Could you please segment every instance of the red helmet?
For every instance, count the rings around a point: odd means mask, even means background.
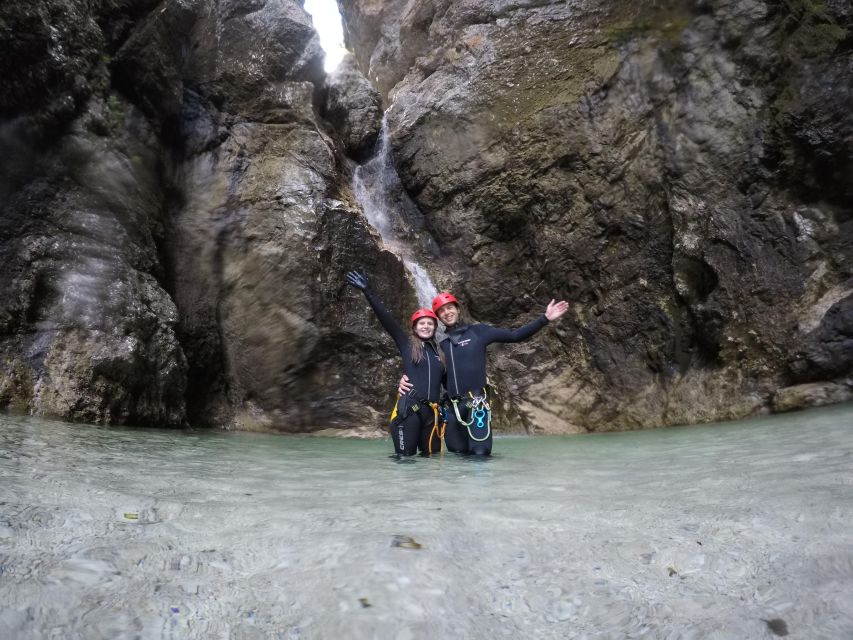
[[[419,319],[426,317],[433,319],[437,323],[438,319],[435,313],[429,309],[425,308],[422,308],[417,310],[412,314],[411,319],[411,324],[415,324]]]
[[[432,306],[433,312],[436,312],[443,306],[450,303],[454,303],[458,305],[458,300],[451,294],[447,292],[442,292],[437,295],[432,301]]]

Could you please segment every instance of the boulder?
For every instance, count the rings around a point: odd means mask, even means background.
[[[853,381],[849,380],[842,382],[832,382],[810,383],[781,388],[775,392],[773,399],[773,407],[775,411],[781,412],[804,408],[821,406],[846,401],[853,399]]]
[[[324,114],[336,132],[348,156],[364,161],[374,150],[380,132],[382,119],[381,99],[379,93],[367,80],[358,68],[355,58],[348,54],[327,80]]]

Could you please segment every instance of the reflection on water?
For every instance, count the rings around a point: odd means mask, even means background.
[[[91,428],[25,418],[0,417],[0,630],[1,638],[770,638],[786,629],[791,638],[853,638],[853,405],[734,424],[566,438],[506,438],[496,441],[496,456],[486,463],[450,455],[395,464],[386,442],[213,433]]]

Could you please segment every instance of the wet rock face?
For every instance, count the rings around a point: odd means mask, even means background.
[[[36,0],[32,2],[9,2],[0,7],[0,20],[3,30],[0,40],[0,71],[4,80],[4,89],[0,98],[0,118],[7,119],[24,115],[33,121],[29,125],[58,125],[66,123],[87,99],[93,88],[103,77],[99,65],[104,46],[103,36],[87,3],[58,0]]]
[[[348,54],[328,79],[324,109],[324,115],[334,128],[344,146],[348,156],[362,160],[370,156],[373,151],[380,132],[382,118],[381,99],[379,93],[369,82],[360,71],[354,58]]]
[[[9,202],[0,221],[0,406],[76,420],[169,425],[192,423],[230,427],[294,430],[381,424],[374,408],[388,403],[397,368],[390,346],[370,317],[359,294],[343,286],[343,273],[358,263],[377,275],[377,286],[389,291],[411,291],[398,260],[382,250],[352,202],[339,144],[325,133],[317,114],[323,95],[322,57],[317,38],[300,2],[262,0],[80,3],[44,1],[2,10],[10,32],[0,33],[0,49],[23,55],[26,45],[38,49],[11,78],[14,91],[4,95],[0,139],[10,151],[0,165],[0,190]],[[76,92],[59,118],[51,111],[70,85]],[[32,23],[33,39],[18,34]],[[409,304],[405,294],[393,306]]]
[[[360,160],[374,146],[382,102],[403,185],[420,209],[440,256],[434,277],[462,297],[474,318],[498,325],[519,325],[540,312],[552,295],[574,301],[573,315],[525,344],[500,350],[491,365],[502,426],[559,431],[620,428],[735,417],[770,408],[780,410],[850,398],[853,273],[849,7],[843,2],[564,3],[343,0],[348,36],[371,89],[352,61],[326,83],[320,49],[309,18],[297,0],[36,0],[2,5],[0,127],[0,406],[79,420],[144,424],[196,424],[300,431],[382,423],[399,370],[396,354],[356,291],[344,287],[343,272],[360,265],[400,319],[412,310],[414,295],[399,259],[383,250],[354,203],[346,155]]]
[[[197,421],[212,424],[232,424],[240,428],[274,428],[297,431],[377,422],[371,408],[389,402],[394,359],[355,291],[344,287],[343,273],[357,264],[378,275],[383,290],[407,290],[404,272],[395,257],[380,251],[363,218],[343,198],[335,184],[341,180],[330,143],[317,129],[302,125],[243,122],[231,125],[222,144],[187,157],[181,168],[181,190],[186,197],[173,215],[169,250],[175,299],[182,314],[181,340],[190,355],[190,411]]]
[[[81,421],[180,424],[184,419],[186,359],[173,331],[178,320],[175,305],[156,279],[161,274],[156,241],[162,232],[163,190],[156,169],[161,151],[160,144],[140,112],[113,94],[109,103],[94,96],[63,137],[31,162],[29,179],[10,193],[0,226],[0,254],[3,266],[0,281],[0,352],[3,364],[0,379],[0,405]]]
[[[410,290],[399,261],[377,249],[377,241],[351,202],[350,176],[343,171],[337,143],[324,132],[318,113],[323,89],[322,54],[307,15],[296,2],[242,2],[220,7],[218,13],[201,13],[191,31],[194,53],[183,81],[185,89],[177,134],[182,150],[173,176],[179,197],[169,214],[169,239],[164,243],[169,265],[168,285],[180,312],[178,335],[189,359],[188,410],[192,422],[236,427],[300,431],[378,422],[373,407],[388,403],[392,384],[377,382],[377,374],[392,380],[393,353],[365,311],[359,295],[344,286],[343,274],[358,263],[379,274],[390,290]],[[155,23],[169,18],[153,15],[144,28],[154,35],[165,30]]]
[[[853,218],[851,208],[851,93],[849,8],[844,4],[740,2],[668,3],[390,2],[342,1],[348,40],[366,73],[390,103],[388,122],[401,180],[423,212],[443,252],[441,273],[456,272],[441,284],[461,294],[475,318],[499,325],[518,325],[543,308],[552,295],[574,302],[573,315],[524,346],[505,350],[492,362],[492,371],[511,405],[521,409],[530,427],[556,431],[633,427],[732,418],[770,409],[809,404],[849,397],[850,353]],[[773,405],[776,389],[833,380],[832,394],[789,394]]]

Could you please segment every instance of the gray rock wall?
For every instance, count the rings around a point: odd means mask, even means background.
[[[343,272],[362,265],[400,319],[416,304],[405,270],[369,228],[350,190],[352,159],[364,160],[378,134],[380,104],[391,107],[386,118],[402,185],[420,210],[435,259],[432,276],[464,299],[473,318],[499,325],[517,325],[538,314],[552,295],[573,301],[573,315],[523,345],[496,348],[491,366],[503,428],[562,432],[639,427],[725,418],[849,399],[853,358],[853,274],[851,270],[851,13],[847,3],[709,1],[695,3],[341,0],[354,61],[327,79],[310,19],[296,0],[35,0],[0,6],[0,197],[0,407],[84,421],[166,425],[196,424],[295,431],[381,427],[399,370],[396,355],[359,294],[343,286]]]
[[[626,2],[384,2],[341,0],[349,45],[390,106],[389,126],[401,180],[425,216],[453,273],[441,283],[461,295],[475,318],[499,325],[519,324],[538,312],[552,295],[574,302],[574,317],[523,347],[502,350],[491,369],[510,403],[522,409],[528,427],[550,431],[638,427],[733,418],[759,412],[851,397],[851,316],[853,225],[851,221],[851,12],[847,3],[757,2],[646,3]],[[787,391],[804,384],[826,385],[825,394]]]
[[[336,132],[348,156],[360,160],[366,160],[373,155],[380,130],[382,117],[381,98],[379,93],[362,74],[355,59],[348,53],[327,80],[327,89],[323,113]]]
[[[376,407],[388,405],[397,368],[390,342],[383,336],[359,295],[343,286],[343,272],[358,264],[377,274],[377,287],[405,293],[394,307],[408,307],[411,289],[397,260],[383,251],[351,199],[349,166],[320,116],[325,92],[321,50],[307,13],[293,1],[65,2],[46,0],[1,10],[6,26],[0,45],[17,59],[2,59],[11,90],[4,97],[0,134],[4,149],[0,187],[7,198],[1,229],[0,406],[67,419],[138,424],[195,424],[298,431],[333,427],[382,426]]]
[[[176,307],[157,279],[162,273],[155,239],[162,233],[164,192],[157,169],[162,148],[141,113],[113,94],[108,101],[93,96],[60,139],[46,144],[44,150],[31,156],[12,187],[9,183],[0,228],[0,254],[2,262],[0,336],[1,369],[0,404],[68,419],[101,422],[179,423],[183,420],[186,361],[174,331],[178,319]],[[21,119],[6,125],[5,135],[14,142],[5,149],[6,161],[12,164],[22,159],[13,152],[21,147],[23,156],[33,151],[24,143],[26,123]]]

